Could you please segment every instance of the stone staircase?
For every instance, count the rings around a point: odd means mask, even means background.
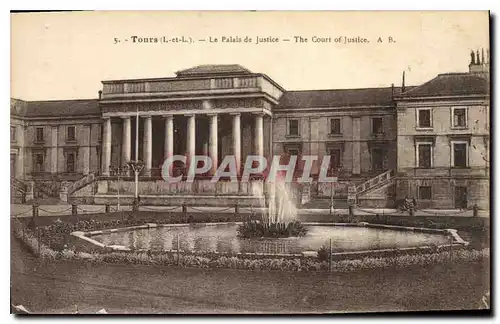
[[[14,203],[24,203],[26,200],[27,187],[28,187],[26,183],[16,178],[11,176],[11,183],[10,181],[11,189],[11,202]]]
[[[391,169],[372,178],[368,180],[357,186],[356,187],[356,193],[358,196],[367,193],[372,190],[380,187],[391,182],[394,179],[395,175],[395,170]]]
[[[69,185],[67,188],[67,195],[70,196],[74,193],[83,188],[93,183],[97,180],[97,175],[93,172],[92,172]]]
[[[391,169],[376,176],[356,186],[356,200],[358,205],[366,207],[389,207],[393,204],[394,194],[393,190],[395,181],[394,181],[396,174],[395,170]]]

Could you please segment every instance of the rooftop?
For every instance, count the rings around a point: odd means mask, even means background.
[[[62,100],[38,101],[24,101],[17,99],[11,99],[11,114],[26,117],[60,117],[85,116],[100,115],[99,100],[97,99]]]
[[[200,65],[190,68],[182,70],[176,72],[177,77],[181,77],[202,76],[220,74],[252,74],[252,72],[244,67],[238,64],[222,64],[220,65]]]
[[[402,92],[400,87],[383,87],[379,88],[342,89],[309,90],[295,91],[286,91],[281,98],[277,109],[300,108],[341,107],[364,106],[384,106],[393,104],[393,97],[398,95]],[[413,87],[406,87],[411,89]]]
[[[477,95],[485,95],[489,93],[489,83],[486,77],[480,74],[462,73],[447,73],[443,74],[440,74],[431,80],[423,84],[403,93],[401,97],[404,98],[427,97],[458,96]]]

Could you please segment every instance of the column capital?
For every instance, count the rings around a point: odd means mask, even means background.
[[[260,111],[256,112],[252,112],[252,115],[259,116],[265,116],[266,114],[264,112]]]
[[[212,113],[206,113],[206,116],[212,117],[220,115],[217,113],[210,112]]]
[[[229,114],[229,115],[234,116],[241,116],[241,113],[239,112],[232,112],[230,113]]]
[[[174,115],[172,114],[164,114],[166,115],[161,115],[161,117],[166,119],[170,119],[174,118]]]
[[[120,116],[120,118],[126,120],[131,118],[131,116],[126,116],[128,115],[124,116]]]
[[[150,115],[139,115],[139,117],[147,120],[150,119],[152,119],[152,116]]]
[[[111,116],[102,116],[101,119],[106,120],[110,120],[111,118]]]

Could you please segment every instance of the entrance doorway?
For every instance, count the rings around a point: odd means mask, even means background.
[[[460,187],[455,187],[455,200],[454,207],[458,209],[467,209],[467,187],[459,186]]]
[[[384,150],[381,148],[375,148],[371,150],[371,156],[372,170],[377,172],[380,171],[384,170]]]

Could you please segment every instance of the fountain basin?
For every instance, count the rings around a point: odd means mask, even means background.
[[[85,239],[89,241],[94,241],[96,245],[108,247],[117,246],[124,247],[132,251],[145,250],[154,252],[171,251],[176,251],[179,243],[179,250],[186,252],[202,252],[238,254],[279,255],[297,255],[301,256],[319,249],[323,246],[328,247],[332,240],[332,253],[337,254],[355,255],[369,251],[408,250],[429,247],[441,247],[453,244],[467,245],[454,230],[427,229],[363,223],[349,224],[338,224],[304,223],[308,229],[308,233],[304,237],[250,239],[239,238],[237,232],[239,223],[213,223],[211,224],[151,224],[115,230],[107,230],[84,233]]]

